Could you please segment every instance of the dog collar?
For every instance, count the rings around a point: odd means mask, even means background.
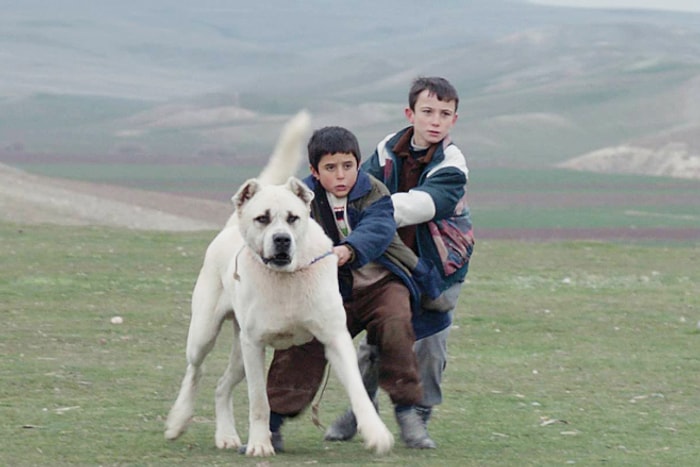
[[[309,267],[328,256],[333,254],[333,250],[330,250],[314,258],[305,266],[296,270],[306,269],[305,268]],[[238,257],[243,250],[243,248],[240,249],[236,255],[235,260],[235,265],[233,275],[234,280],[240,280],[240,276],[238,273]]]
[[[324,258],[332,254],[333,254],[333,250],[330,250],[313,259],[312,260],[307,267],[310,266]]]

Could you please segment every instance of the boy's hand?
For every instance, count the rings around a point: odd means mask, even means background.
[[[349,246],[345,245],[341,245],[333,247],[333,252],[338,258],[338,267],[342,266],[353,259],[353,251]]]

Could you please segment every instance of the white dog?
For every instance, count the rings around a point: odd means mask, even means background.
[[[379,454],[387,453],[393,447],[393,437],[378,415],[363,386],[351,337],[346,327],[346,317],[337,281],[337,259],[332,253],[332,243],[320,226],[309,217],[310,205],[314,193],[293,176],[302,159],[302,142],[309,129],[309,114],[303,111],[288,123],[268,164],[259,178],[246,181],[233,197],[235,211],[224,228],[209,245],[193,292],[191,321],[187,341],[187,367],[177,399],[168,416],[165,437],[173,440],[184,432],[194,412],[194,400],[203,361],[213,347],[225,319],[232,319],[234,339],[228,366],[218,382],[215,395],[216,427],[215,441],[218,448],[237,448],[242,445],[235,427],[232,399],[232,388],[247,376],[249,403],[249,438],[245,454],[252,456],[274,455],[269,428],[269,405],[266,392],[265,348],[269,346],[280,349],[304,343],[315,337],[324,345],[327,358],[347,392],[367,448]]]

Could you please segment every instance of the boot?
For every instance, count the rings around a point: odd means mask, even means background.
[[[329,441],[346,441],[351,439],[357,434],[357,421],[354,413],[351,409],[347,409],[344,413],[337,418],[327,429],[324,435],[324,440]],[[379,410],[377,396],[376,392],[372,398],[372,402],[378,413]]]
[[[279,431],[275,431],[271,432],[271,441],[272,445],[275,450],[276,453],[279,453],[284,452],[284,443],[282,435],[281,430]]]
[[[352,410],[349,409],[336,419],[327,429],[324,436],[324,440],[329,441],[346,441],[352,439],[357,432],[357,420]]]
[[[401,438],[408,448],[423,449],[435,449],[438,445],[430,438],[423,420],[414,407],[404,410],[394,410],[401,434]]]
[[[416,405],[415,408],[416,412],[418,413],[422,420],[427,429],[427,426],[431,416],[432,411],[432,407],[424,406],[420,405]]]

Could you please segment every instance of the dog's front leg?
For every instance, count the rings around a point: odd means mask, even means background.
[[[381,455],[389,452],[393,446],[394,441],[391,433],[379,417],[364,387],[358,366],[356,353],[349,333],[345,332],[338,335],[324,343],[325,347],[326,357],[335,371],[336,375],[347,392],[358,423],[358,430],[363,436],[366,448],[370,449]]]
[[[264,344],[253,342],[248,338],[241,335],[241,347],[248,389],[249,403],[249,435],[246,452],[247,456],[270,456],[275,454],[271,441],[269,426],[270,409],[266,389],[265,362],[265,349]]]

